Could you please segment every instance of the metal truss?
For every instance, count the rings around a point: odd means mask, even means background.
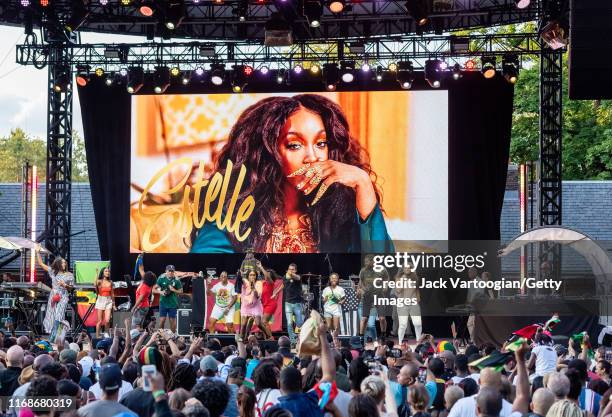
[[[222,43],[147,43],[114,45],[110,44],[68,44],[63,46],[70,51],[69,63],[75,67],[101,67],[107,72],[117,71],[122,68],[137,66],[152,70],[156,66],[178,66],[186,70],[202,65],[215,62],[248,64],[257,68],[263,65],[279,68],[289,68],[294,64],[335,62],[349,60],[387,67],[388,63],[410,58],[416,69],[423,69],[425,60],[434,58],[446,60],[449,64],[462,63],[471,58],[478,58],[482,55],[501,56],[507,54],[535,56],[541,52],[537,33],[505,35],[477,35],[458,38],[454,36],[400,37],[382,40],[371,40],[360,44],[361,50],[356,51],[350,42],[329,40],[325,41],[294,44],[290,47],[282,48],[267,47],[246,42]],[[23,65],[41,65],[42,61],[50,65],[59,65],[58,58],[48,52],[52,45],[17,45],[17,62]],[[128,51],[123,57],[109,58],[105,52],[121,50]],[[464,50],[454,50],[458,40],[467,41],[469,46]],[[202,57],[201,48],[209,48],[214,46],[214,54]]]
[[[48,50],[50,63],[48,67],[47,147],[46,186],[46,214],[45,219],[46,233],[45,244],[47,249],[55,256],[60,256],[70,262],[71,197],[72,151],[72,76],[65,77],[66,71],[70,74],[70,65],[72,50],[61,45],[53,45]],[[62,91],[58,92],[55,88],[59,83],[63,83]]]
[[[325,7],[321,21],[321,27],[311,28],[303,15],[302,6],[303,0],[284,1],[280,0],[249,0],[245,21],[240,22],[235,11],[241,0],[221,0],[185,1],[185,18],[176,30],[169,32],[160,22],[159,13],[150,18],[140,15],[134,2],[129,6],[123,6],[119,0],[111,0],[104,6],[97,0],[88,4],[89,15],[80,30],[110,33],[182,39],[233,40],[248,40],[261,42],[264,38],[265,25],[274,12],[280,12],[292,27],[294,40],[365,38],[411,34],[436,33],[532,21],[537,18],[537,0],[528,8],[518,10],[514,0],[432,0],[429,23],[424,27],[419,27],[405,7],[405,1],[391,0],[348,0],[344,12],[334,15]],[[34,7],[38,0],[32,0],[33,6],[29,11],[19,5],[20,0],[10,0],[6,6],[0,6],[0,22],[21,25],[27,18],[36,26],[55,24],[60,30],[73,13],[73,2],[66,0],[53,0],[47,8]]]

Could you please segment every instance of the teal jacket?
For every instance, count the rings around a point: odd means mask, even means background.
[[[369,216],[365,220],[361,220],[358,213],[356,212],[354,225],[351,230],[350,243],[347,247],[339,247],[332,242],[322,242],[319,248],[320,252],[352,253],[367,252],[393,252],[393,245],[387,231],[383,215],[378,204]],[[192,253],[235,253],[236,251],[227,235],[225,231],[218,229],[217,224],[206,222],[199,231],[190,251]]]

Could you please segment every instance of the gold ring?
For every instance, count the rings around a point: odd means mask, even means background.
[[[311,205],[315,205],[321,198],[327,190],[328,188],[328,184],[327,186],[324,182],[320,187]]]
[[[311,168],[310,167],[310,163],[308,163],[292,173],[288,175],[289,178],[301,175],[305,173],[307,169]]]

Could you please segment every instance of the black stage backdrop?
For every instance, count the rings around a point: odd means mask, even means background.
[[[449,240],[497,240],[500,236],[499,225],[505,187],[509,149],[513,103],[513,87],[500,76],[488,81],[478,72],[468,73],[458,82],[449,81],[443,84],[449,93]],[[101,258],[111,260],[114,280],[122,279],[124,274],[132,274],[136,255],[129,252],[130,139],[131,131],[131,97],[121,85],[109,87],[97,80],[78,88],[81,106],[92,196],[99,239]],[[262,262],[280,272],[284,272],[289,262],[297,263],[299,272],[310,272],[328,275],[331,268],[344,278],[359,272],[360,258],[359,254],[264,255]],[[197,271],[210,267],[235,273],[243,258],[243,254],[195,254],[188,256],[173,254],[158,254],[145,257],[145,269],[161,272],[166,263],[174,263],[178,270]],[[424,328],[439,335],[449,334],[449,320],[436,320],[435,330],[427,324],[435,321],[424,318]],[[421,81],[414,88],[426,88]],[[182,92],[204,92],[193,90],[181,90]]]

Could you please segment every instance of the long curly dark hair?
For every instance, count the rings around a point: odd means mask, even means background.
[[[367,151],[350,134],[347,120],[339,105],[318,94],[302,94],[291,97],[272,97],[263,99],[246,109],[232,128],[227,142],[216,159],[216,171],[223,173],[228,160],[233,161],[236,178],[239,167],[244,164],[247,170],[244,186],[239,196],[239,202],[251,194],[256,204],[254,212],[242,226],[241,232],[251,227],[251,232],[243,242],[236,241],[234,234],[229,234],[235,249],[243,251],[250,247],[262,253],[274,224],[274,212],[283,213],[284,196],[283,185],[286,178],[283,172],[281,156],[278,149],[278,142],[288,118],[300,108],[304,108],[320,116],[326,130],[328,146],[328,159],[359,167],[371,176],[378,201],[382,198],[376,184],[376,175],[370,167]],[[355,193],[353,189],[339,184],[333,184],[317,205],[305,208],[312,223],[313,235],[320,251],[344,251],[356,237],[350,233],[355,221],[356,211]],[[316,191],[307,198],[314,198]]]

